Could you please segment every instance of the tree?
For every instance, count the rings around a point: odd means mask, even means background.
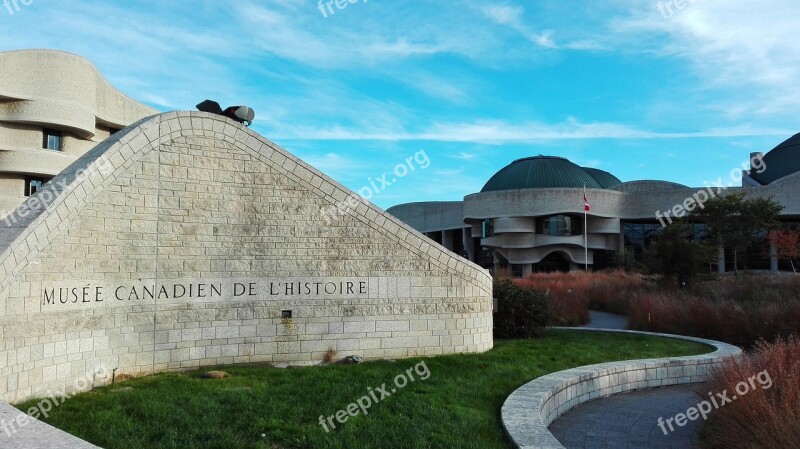
[[[689,282],[699,273],[706,270],[706,266],[714,260],[714,248],[705,243],[694,241],[694,235],[692,225],[679,221],[666,227],[661,234],[656,237],[654,243],[648,252],[652,270],[663,274],[665,280],[676,277],[679,285]]]
[[[706,223],[710,236],[718,248],[729,248],[733,250],[734,258],[734,271],[738,272],[738,253],[746,249],[758,239],[757,233],[774,229],[779,225],[778,217],[783,207],[771,198],[746,198],[744,192],[734,192],[713,197],[689,214],[690,219],[695,219]]]
[[[796,229],[785,229],[783,230],[774,230],[769,233],[768,238],[770,242],[777,250],[777,255],[778,259],[788,259],[792,267],[794,273],[798,273],[792,259],[800,257],[800,230]]]
[[[622,251],[613,255],[611,261],[611,266],[617,269],[621,269],[627,272],[636,271],[637,265],[635,254],[633,251],[625,247]]]

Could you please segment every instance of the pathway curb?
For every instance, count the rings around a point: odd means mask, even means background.
[[[664,386],[706,382],[711,367],[730,357],[738,356],[743,352],[738,347],[717,341],[677,335],[612,329],[568,328],[552,328],[581,332],[608,332],[655,336],[697,342],[716,348],[712,353],[694,356],[636,360],[604,363],[575,368],[546,375],[528,382],[513,392],[506,400],[501,409],[502,423],[515,448],[528,449],[566,449],[548,429],[549,425],[560,416],[581,403],[625,392]]]

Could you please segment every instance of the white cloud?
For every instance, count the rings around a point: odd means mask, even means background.
[[[474,153],[472,153],[461,152],[456,155],[449,156],[452,158],[461,160],[468,161],[475,159],[478,155]]]
[[[458,51],[446,42],[440,42],[434,37],[422,35],[415,38],[400,35],[395,36],[385,28],[377,32],[362,24],[359,28],[336,27],[336,21],[342,17],[331,17],[327,22],[321,17],[313,16],[313,19],[319,19],[324,27],[317,23],[311,23],[308,17],[282,11],[278,8],[263,6],[259,3],[242,0],[234,5],[235,18],[248,36],[247,44],[285,59],[297,62],[314,67],[337,68],[378,65],[382,62],[390,61],[395,63],[406,58],[427,56]]]
[[[382,128],[350,129],[339,126],[319,128],[282,128],[276,138],[281,139],[316,140],[426,141],[473,143],[496,145],[508,143],[519,143],[554,140],[624,139],[663,139],[714,138],[756,136],[791,136],[793,132],[785,129],[756,127],[747,125],[687,132],[666,132],[641,129],[623,124],[603,122],[580,122],[574,118],[561,123],[544,123],[540,122],[512,123],[496,120],[484,120],[469,122],[441,122],[416,132],[410,132],[401,127]]]
[[[304,158],[307,163],[324,172],[337,172],[351,168],[354,164],[354,161],[350,158],[336,153],[329,153],[321,155],[306,155]]]
[[[409,71],[402,73],[388,73],[387,76],[391,77],[431,97],[442,99],[454,104],[464,105],[473,101],[465,89],[459,86],[462,82],[455,79],[451,76],[446,78],[419,71]],[[472,81],[471,83],[473,91],[478,81]]]
[[[488,18],[496,24],[507,27],[522,35],[525,39],[539,47],[547,49],[554,49],[563,48],[575,50],[597,50],[603,47],[597,42],[590,39],[564,43],[557,43],[554,38],[555,30],[551,29],[544,29],[538,32],[532,31],[531,27],[526,24],[524,19],[525,9],[521,6],[510,6],[506,4],[496,4],[494,5],[486,5],[480,8],[481,12]]]
[[[22,41],[27,47],[65,47],[89,57],[114,84],[133,97],[171,109],[189,108],[207,97],[223,102],[248,100],[258,111],[258,124],[270,137],[301,140],[423,140],[495,144],[570,139],[655,139],[793,134],[778,126],[760,125],[754,114],[788,117],[800,107],[800,46],[794,45],[799,4],[794,0],[729,0],[724,3],[700,0],[666,21],[651,1],[613,0],[614,8],[598,5],[585,8],[609,26],[590,27],[584,13],[574,21],[552,18],[528,5],[480,2],[478,7],[450,9],[372,5],[324,20],[307,0],[263,3],[247,0],[225,5],[205,1],[184,16],[160,13],[181,10],[160,2],[143,2],[137,7],[87,0],[81,9],[58,3],[29,10],[14,19],[15,30],[52,22],[50,32],[7,33],[0,36],[0,47],[11,47]],[[435,73],[446,64],[426,65],[417,60],[455,55],[473,66],[502,71],[506,61],[525,63],[527,71],[536,54],[557,54],[559,49],[599,50],[611,48],[618,52],[687,60],[704,83],[685,89],[710,90],[708,103],[669,101],[676,107],[717,110],[737,126],[685,132],[665,132],[636,125],[581,118],[560,122],[491,119],[492,114],[471,109],[450,120],[447,109],[435,110],[376,89],[375,78],[398,80],[428,96],[459,105],[479,105],[493,102],[492,78],[476,71]],[[362,74],[373,77],[370,90],[352,80]],[[259,80],[249,79],[239,71],[245,66],[259,74]],[[275,85],[294,87],[291,91],[272,89],[271,77],[280,78]],[[642,108],[653,110],[653,99],[642,98]],[[530,41],[538,48],[555,51],[530,51]],[[531,111],[521,106],[519,116]],[[514,98],[499,99],[513,104]]]
[[[520,6],[513,6],[498,4],[493,5],[487,5],[482,8],[482,11],[486,16],[499,24],[509,26],[520,29],[522,20],[521,20],[524,8]]]
[[[653,3],[642,9],[640,2],[629,0],[633,12],[629,17],[613,20],[609,26],[621,45],[624,41],[632,51],[653,52],[662,57],[682,58],[690,62],[695,72],[709,88],[730,90],[730,98],[718,100],[712,107],[732,117],[794,113],[800,105],[800,92],[797,88],[800,77],[800,48],[797,44],[797,18],[800,14],[800,4],[795,0],[728,0],[724,2],[702,1],[691,3],[684,9],[665,19]]]

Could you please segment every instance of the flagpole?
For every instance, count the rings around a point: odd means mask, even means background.
[[[587,225],[588,221],[587,217],[586,196],[586,186],[584,183],[584,203],[585,201],[584,210],[584,235],[585,257],[585,271],[588,272],[588,227]]]

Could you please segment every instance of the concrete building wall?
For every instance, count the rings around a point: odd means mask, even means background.
[[[403,217],[403,222],[421,232],[429,232],[464,228],[464,215],[463,202],[457,201],[455,202],[432,202],[412,203],[396,206],[388,209],[387,212],[398,217]]]
[[[328,224],[318,211],[345,199],[352,193],[272,143],[224,117],[201,113],[169,113],[147,119],[111,137],[80,159],[12,214],[0,231],[0,398],[15,402],[58,388],[70,388],[75,379],[92,374],[101,365],[131,374],[195,368],[208,365],[257,362],[306,363],[319,362],[328,350],[374,358],[484,351],[492,347],[492,280],[486,271],[449,252],[366,201]]]
[[[25,200],[25,176],[50,179],[100,142],[107,138],[111,133],[157,111],[133,100],[113,88],[90,62],[78,56],[64,52],[47,50],[26,50],[20,51],[0,52],[0,218]],[[43,132],[45,128],[62,132],[62,151],[43,149]]]
[[[574,264],[583,265],[586,260],[583,235],[565,236],[551,236],[536,234],[536,223],[545,217],[566,213],[581,221],[583,213],[583,189],[571,188],[537,188],[486,192],[465,196],[463,203],[412,203],[390,208],[399,218],[413,226],[431,232],[455,226],[459,221],[456,214],[460,206],[463,210],[463,227],[472,231],[472,235],[481,235],[481,222],[489,220],[492,235],[481,240],[482,245],[496,251],[512,264],[523,266],[523,270],[540,261],[552,253],[561,254]],[[632,181],[608,190],[588,189],[586,193],[591,207],[587,222],[588,234],[589,264],[593,263],[594,250],[618,252],[625,246],[621,227],[622,221],[660,221],[664,224],[670,224],[677,214],[681,216],[713,197],[735,191],[743,191],[749,197],[772,198],[783,206],[782,217],[789,220],[800,217],[800,173],[795,173],[765,186],[735,187],[721,191],[708,187],[691,188],[667,181]],[[441,217],[446,215],[448,219],[444,221]]]

